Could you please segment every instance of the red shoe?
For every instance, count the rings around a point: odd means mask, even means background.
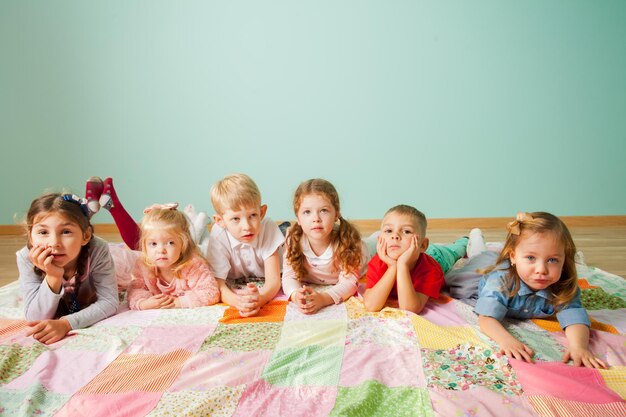
[[[100,207],[99,200],[103,191],[104,187],[103,180],[99,177],[95,176],[90,178],[86,182],[85,193],[85,197],[87,200],[87,206],[89,210],[89,217],[99,211]]]
[[[114,205],[112,196],[116,195],[113,186],[112,178],[109,177],[104,180],[104,188],[99,199],[99,205],[105,209],[110,210]]]

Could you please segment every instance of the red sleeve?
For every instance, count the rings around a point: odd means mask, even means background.
[[[368,264],[366,274],[366,288],[368,289],[374,287],[382,277],[388,266],[382,262],[378,256],[379,255],[375,255]]]
[[[440,294],[440,291],[444,283],[444,275],[440,265],[431,257],[423,252],[419,258],[417,264],[411,272],[411,276],[413,284],[415,290],[432,298],[438,298]]]

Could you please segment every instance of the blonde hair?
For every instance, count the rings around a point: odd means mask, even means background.
[[[386,217],[388,214],[393,213],[410,217],[413,221],[420,234],[420,238],[424,238],[426,234],[427,226],[427,220],[425,215],[420,211],[412,206],[401,204],[402,205],[397,205],[389,209],[385,214]]]
[[[147,241],[150,232],[154,230],[168,230],[181,240],[182,244],[180,257],[172,266],[172,271],[176,277],[180,278],[179,273],[193,258],[198,257],[204,259],[201,254],[199,249],[193,240],[189,231],[189,223],[186,216],[181,212],[175,209],[151,209],[143,218],[140,224],[141,237],[140,240],[140,246],[142,253],[141,259],[145,265],[152,268],[155,266],[149,260],[147,256]]]
[[[229,175],[216,182],[211,189],[211,201],[214,209],[220,216],[227,210],[236,210],[241,208],[254,207],[261,207],[261,194],[255,182],[245,174],[239,173]]]
[[[480,272],[487,273],[492,271],[500,264],[505,261],[509,261],[508,273],[506,280],[508,296],[513,298],[519,290],[521,280],[514,265],[510,263],[510,256],[521,241],[530,235],[535,234],[552,233],[564,248],[564,263],[559,281],[551,285],[550,289],[554,297],[553,304],[559,306],[568,303],[575,297],[578,290],[575,262],[576,246],[567,227],[558,217],[546,212],[534,212],[530,213],[518,213],[516,220],[507,225],[507,234],[504,246],[497,259],[496,264]]]
[[[69,194],[53,193],[47,193],[33,200],[27,213],[25,221],[25,228],[28,238],[28,242],[27,246],[31,249],[30,236],[33,226],[44,218],[51,214],[57,214],[78,226],[84,235],[90,232],[91,238],[88,244],[82,246],[77,259],[77,272],[80,277],[84,274],[87,263],[89,247],[94,235],[94,229],[90,222],[86,206],[82,204]],[[43,275],[43,271],[34,266],[34,271],[39,275]]]
[[[331,244],[335,247],[333,260],[335,267],[347,273],[358,273],[362,261],[361,238],[359,231],[343,217],[339,216],[339,226],[331,232]],[[297,214],[303,199],[307,195],[316,194],[326,198],[334,208],[339,215],[340,205],[338,193],[331,183],[323,179],[310,179],[300,184],[294,194],[293,203],[294,213]],[[305,256],[302,251],[301,242],[304,232],[300,224],[296,223],[289,228],[286,243],[286,260],[290,264],[299,280],[306,278]]]

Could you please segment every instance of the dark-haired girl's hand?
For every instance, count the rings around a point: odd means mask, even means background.
[[[50,288],[53,292],[58,294],[61,288],[64,272],[63,267],[58,266],[53,263],[54,257],[52,254],[52,248],[36,245],[31,248],[29,252],[29,258],[33,265],[42,271],[46,274],[46,280]]]
[[[64,338],[71,329],[69,322],[65,318],[28,322],[27,325],[32,328],[26,333],[27,336],[31,336],[38,341],[45,344],[52,344]]]

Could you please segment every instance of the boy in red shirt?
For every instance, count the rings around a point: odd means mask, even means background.
[[[380,311],[390,296],[398,299],[399,308],[417,313],[421,312],[429,298],[437,298],[444,283],[444,273],[451,269],[455,262],[465,255],[468,238],[460,238],[450,246],[430,245],[426,233],[427,221],[425,215],[413,207],[405,205],[398,205],[388,210],[383,219],[377,243],[377,253],[369,262],[366,275],[367,288],[364,294],[364,306],[369,311]]]

